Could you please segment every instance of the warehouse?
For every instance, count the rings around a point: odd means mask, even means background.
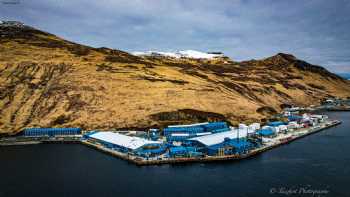
[[[241,130],[236,129],[228,131],[219,133],[208,135],[197,137],[191,138],[187,140],[194,142],[198,142],[206,146],[209,146],[221,143],[227,138],[232,139],[243,138],[247,137],[247,133],[245,132],[238,132]]]
[[[194,146],[202,147],[201,151],[202,150],[204,150],[207,154],[212,156],[215,155],[220,155],[239,154],[248,151],[252,146],[252,144],[246,139],[247,135],[247,132],[243,132],[242,133],[240,129],[232,129],[232,130],[225,132],[217,133],[215,134],[198,137],[188,139],[188,141],[191,141]]]
[[[24,129],[23,133],[25,137],[50,137],[61,136],[65,136],[80,135],[81,133],[81,128],[26,128],[28,129]]]
[[[174,141],[183,141],[189,138],[200,136],[209,135],[215,133],[225,132],[230,130],[226,122],[206,122],[204,123],[200,123],[188,125],[177,125],[169,126],[163,130],[164,136],[166,136],[167,141],[171,142]]]
[[[90,141],[95,143],[99,143],[106,147],[125,153],[131,153],[142,156],[148,156],[157,155],[163,153],[166,149],[163,143],[159,141],[153,141],[138,137],[133,137],[112,132],[108,131],[109,132],[93,132],[83,136]]]
[[[251,143],[244,138],[245,139],[230,139],[226,138],[223,143],[212,145],[207,147],[207,154],[211,156],[215,156],[216,155],[220,156],[236,154],[241,154],[245,153],[250,150],[254,146]]]
[[[198,152],[196,147],[191,147],[177,146],[175,147],[170,147],[169,150],[169,157],[202,157],[204,153]]]

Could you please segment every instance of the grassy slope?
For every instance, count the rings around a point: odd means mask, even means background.
[[[26,127],[39,126],[43,127],[60,126],[64,127],[77,126],[89,129],[137,128],[174,123],[222,119],[226,119],[234,123],[244,120],[260,120],[270,114],[269,110],[261,107],[270,106],[276,110],[280,110],[280,104],[285,103],[304,105],[313,104],[328,95],[343,97],[350,96],[350,90],[349,83],[336,77],[325,71],[314,70],[310,71],[309,67],[303,68],[295,59],[282,54],[260,61],[237,62],[211,61],[180,60],[149,58],[141,58],[119,51],[107,49],[96,49],[72,43],[61,39],[53,35],[34,30],[20,31],[14,34],[2,36],[0,42],[0,132],[16,132]]]

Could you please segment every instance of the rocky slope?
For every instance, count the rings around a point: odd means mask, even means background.
[[[226,120],[234,124],[240,121],[260,121],[280,110],[282,104],[306,105],[319,103],[321,99],[329,96],[346,97],[350,96],[350,86],[349,82],[319,66],[312,65],[287,54],[280,54],[261,60],[235,62],[226,57],[209,59],[179,58],[152,56],[135,56],[125,52],[106,48],[94,48],[67,41],[56,36],[27,26],[0,26],[0,133],[15,133],[26,127],[81,127],[85,129],[111,129],[159,127],[174,123],[185,123],[210,120]]]

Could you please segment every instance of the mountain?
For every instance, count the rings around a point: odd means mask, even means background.
[[[319,66],[310,64],[291,55],[281,53],[265,59],[236,62],[223,55],[206,58],[182,55],[178,57],[159,55],[146,55],[136,56],[123,51],[106,48],[95,48],[68,41],[49,33],[21,24],[2,24],[0,26],[0,133],[15,133],[27,127],[81,127],[85,129],[139,129],[151,127],[161,127],[168,124],[186,123],[211,120],[226,120],[236,125],[239,121],[263,121],[271,115],[279,111],[286,104],[304,105],[317,104],[322,99],[329,96],[350,97],[350,86],[349,82]]]

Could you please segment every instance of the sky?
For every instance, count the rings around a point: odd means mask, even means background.
[[[331,71],[339,73],[350,73],[350,0],[201,0],[96,0],[92,1],[80,0],[0,0],[0,20],[18,20],[26,24],[57,35],[68,40],[95,47],[106,47],[118,49],[130,52],[151,50],[158,51],[196,50],[203,51],[220,51],[236,61],[267,58],[280,52],[293,54],[298,58],[314,64],[322,65]]]

